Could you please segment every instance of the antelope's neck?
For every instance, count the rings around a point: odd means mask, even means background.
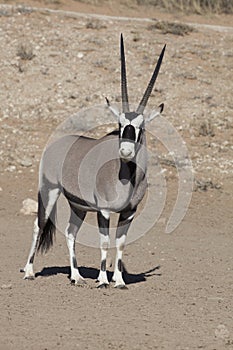
[[[144,135],[141,143],[134,159],[133,160],[126,163],[121,160],[121,162],[119,174],[119,180],[124,184],[128,183],[130,181],[133,186],[134,186],[138,183],[146,176],[147,168],[147,154],[146,143],[146,139],[145,135]]]

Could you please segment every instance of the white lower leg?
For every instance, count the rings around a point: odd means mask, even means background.
[[[24,279],[34,279],[33,265],[34,257],[36,251],[38,235],[39,231],[38,223],[38,219],[37,218],[34,222],[34,226],[32,243],[27,262],[23,270],[25,271]]]
[[[103,284],[109,284],[107,276],[106,267],[107,254],[109,246],[109,237],[110,236],[101,234],[100,238],[101,252],[101,266],[98,278],[97,280],[99,281],[99,286]]]
[[[122,237],[116,239],[116,249],[117,249],[115,265],[114,273],[112,279],[114,282],[115,280],[115,287],[121,286],[125,286],[125,283],[122,276],[123,265],[122,264],[122,259],[123,251],[125,243],[126,236],[124,235],[120,236]]]
[[[75,283],[75,284],[84,283],[86,283],[85,282],[84,278],[80,275],[77,264],[77,262],[75,254],[75,240],[76,234],[70,233],[67,231],[70,229],[70,225],[66,231],[66,240],[69,252],[70,263],[71,271],[71,281]]]

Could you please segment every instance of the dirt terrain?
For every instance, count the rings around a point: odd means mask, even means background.
[[[233,16],[183,16],[179,14],[168,14],[126,2],[117,6],[117,1],[105,2],[101,5],[80,3],[76,1],[24,1],[24,5],[18,6],[16,1],[7,1],[7,6],[0,5],[1,78],[0,83],[0,210],[1,278],[0,349],[31,349],[35,350],[68,349],[206,349],[210,350],[233,349],[233,322],[232,318],[233,272],[232,228],[233,224],[232,206],[233,176]],[[162,47],[166,43],[167,49],[159,77],[149,102],[148,109],[165,102],[164,117],[177,131],[186,145],[193,167],[194,176],[192,198],[184,219],[170,235],[164,232],[177,198],[179,175],[170,149],[166,149],[163,142],[155,137],[158,125],[152,121],[148,135],[148,146],[152,155],[156,153],[167,192],[166,202],[160,217],[151,229],[139,239],[126,246],[124,255],[125,275],[128,290],[115,290],[112,283],[108,289],[96,289],[96,282],[100,261],[100,250],[77,243],[78,263],[88,283],[83,287],[71,286],[69,279],[69,259],[64,236],[58,232],[54,248],[46,256],[37,255],[35,263],[36,280],[25,281],[19,271],[25,264],[31,241],[34,216],[21,214],[22,201],[27,198],[36,200],[39,159],[49,137],[60,123],[80,110],[96,105],[105,105],[105,95],[114,103],[120,102],[119,34],[124,33],[127,59],[129,94],[133,105],[140,100]],[[152,189],[156,178],[156,165],[152,158],[150,162],[151,176],[149,180]],[[114,260],[115,251],[111,249],[109,255]],[[37,12],[25,5],[41,8]],[[110,126],[103,126],[103,131],[107,131]],[[89,221],[95,220],[90,214]],[[131,236],[135,229],[132,224]],[[113,273],[110,265],[109,276]],[[188,26],[179,24],[193,23]]]

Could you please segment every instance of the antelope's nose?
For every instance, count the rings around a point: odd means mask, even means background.
[[[120,149],[120,154],[121,156],[126,158],[130,156],[132,154],[132,150],[123,148]]]

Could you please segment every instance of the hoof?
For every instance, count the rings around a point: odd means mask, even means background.
[[[77,280],[71,279],[71,285],[79,286],[83,286],[87,284],[85,280],[83,279]]]
[[[105,283],[103,283],[99,285],[96,287],[99,289],[105,289],[109,287],[109,284]]]
[[[20,271],[20,273],[24,273],[25,272],[24,268],[21,268]]]
[[[22,279],[27,280],[35,280],[35,276],[26,276]]]
[[[128,290],[128,287],[126,285],[122,284],[120,285],[116,285],[114,288],[122,290]]]

